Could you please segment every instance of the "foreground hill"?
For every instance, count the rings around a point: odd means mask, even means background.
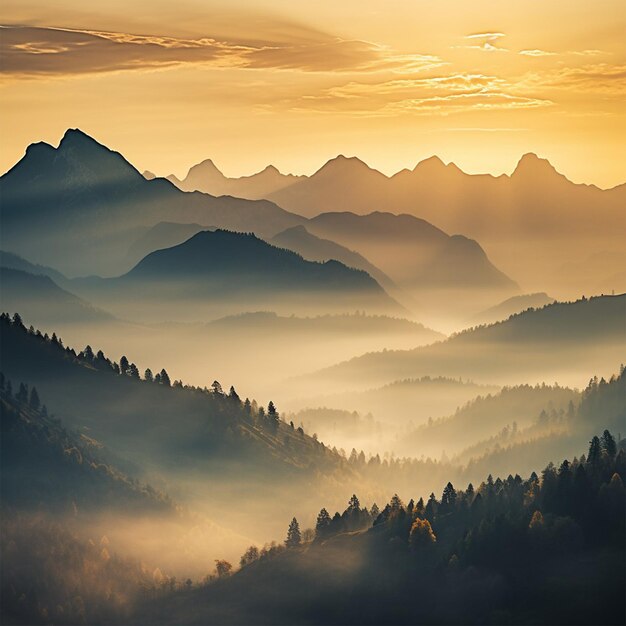
[[[586,378],[589,371],[603,371],[622,361],[626,342],[624,322],[626,314],[626,295],[597,297],[569,303],[556,303],[537,310],[529,310],[511,317],[506,321],[465,331],[443,342],[412,350],[371,353],[340,364],[318,373],[314,379],[318,384],[364,386],[401,379],[426,375],[459,376],[492,382],[509,384],[546,379],[573,380],[576,385]]]
[[[52,513],[61,514],[84,509],[91,512],[107,506],[109,510],[166,511],[171,509],[171,503],[151,488],[139,485],[118,469],[103,461],[99,444],[88,438],[64,429],[59,420],[49,416],[35,388],[20,387],[15,383],[12,392],[10,382],[3,377],[0,381],[0,404],[2,487],[0,492],[3,506],[29,510],[44,508]]]
[[[300,311],[317,312],[337,310],[352,311],[357,307],[377,312],[401,312],[401,307],[390,298],[375,280],[363,271],[352,269],[336,261],[321,263],[307,261],[293,252],[272,246],[253,235],[218,230],[201,232],[179,245],[151,253],[125,275],[115,279],[76,282],[82,292],[89,294],[97,302],[111,302],[110,307],[133,312],[133,316],[147,318],[151,302],[160,306],[155,311],[159,319],[205,319],[248,309],[270,308],[291,313]],[[135,305],[145,310],[144,314],[134,312]]]
[[[30,386],[36,386],[41,397],[46,398],[48,405],[63,415],[69,427],[88,430],[91,435],[122,455],[152,464],[167,466],[182,452],[187,464],[212,462],[226,452],[237,463],[259,463],[268,469],[286,464],[303,470],[309,462],[296,451],[303,446],[310,445],[313,453],[323,458],[325,453],[305,435],[300,437],[279,420],[264,432],[256,426],[256,419],[239,398],[170,384],[169,379],[155,382],[139,379],[139,375],[121,362],[117,366],[101,354],[94,356],[92,351],[84,351],[77,355],[74,350],[64,347],[59,341],[30,332],[18,321],[11,322],[5,314],[0,321],[2,368],[7,379],[23,381]],[[283,445],[284,435],[294,438],[294,448],[289,452]],[[233,453],[238,448],[247,450],[246,456]]]
[[[448,482],[440,497],[418,493],[406,504],[395,494],[383,509],[363,507],[354,495],[346,510],[331,517],[325,508],[318,515],[314,540],[302,541],[295,518],[291,523],[285,545],[263,554],[245,553],[239,571],[209,584],[143,605],[135,619],[152,623],[223,624],[384,624],[458,624],[513,623],[618,624],[624,615],[625,500],[626,456],[608,430],[600,437],[594,436],[587,457],[546,466],[540,477],[534,472],[525,480],[519,475],[493,479],[491,475],[478,485],[463,489]]]
[[[162,221],[195,222],[244,231],[254,231],[261,236],[270,237],[286,228],[302,223],[303,219],[287,212],[268,201],[249,201],[227,197],[217,198],[197,192],[185,194],[165,179],[146,180],[122,155],[107,148],[79,130],[68,130],[57,148],[45,143],[29,145],[24,157],[10,170],[0,178],[0,209],[2,220],[1,246],[39,263],[51,265],[69,275],[97,273],[111,275],[127,270],[126,253],[132,243],[143,230]]]

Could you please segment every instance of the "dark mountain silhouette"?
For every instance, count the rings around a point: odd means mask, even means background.
[[[352,311],[361,308],[376,312],[401,312],[402,308],[364,271],[349,268],[337,261],[319,263],[305,260],[296,253],[272,246],[254,235],[218,230],[200,232],[180,245],[151,253],[126,274],[116,279],[76,281],[77,289],[93,298],[95,302],[107,302],[111,299],[126,310],[124,302],[131,306],[148,302],[159,302],[158,315],[170,315],[159,319],[195,319],[187,316],[200,315],[198,319],[215,317],[217,311],[233,313],[248,309],[266,309],[291,312],[305,311],[309,313],[334,311]],[[139,294],[143,302],[136,303]]]
[[[529,308],[539,308],[556,301],[543,291],[539,293],[525,294],[509,298],[500,303],[481,312],[471,318],[471,325],[488,324],[503,320],[516,313],[519,313]]]
[[[195,222],[239,230],[254,231],[260,236],[270,237],[286,228],[303,222],[302,218],[287,212],[265,200],[255,202],[227,197],[217,198],[201,193],[183,193],[165,179],[147,180],[118,153],[110,150],[79,130],[68,130],[57,148],[41,142],[29,146],[24,157],[10,170],[0,178],[0,208],[2,219],[1,246],[39,263],[49,264],[68,274],[101,273],[111,275],[128,269],[125,259],[128,248],[145,229],[162,221]]]
[[[288,229],[278,234],[269,240],[271,244],[291,250],[299,254],[307,260],[322,262],[330,260],[336,260],[347,266],[365,271],[377,281],[386,290],[392,292],[398,288],[388,276],[360,254],[330,240],[317,237],[311,234],[303,224]]]
[[[214,230],[214,228],[207,226],[203,226],[196,223],[186,224],[170,222],[159,222],[143,234],[133,243],[128,252],[128,258],[129,264],[133,266],[150,253],[162,249],[169,248],[184,242],[199,232],[205,230]]]
[[[212,160],[207,159],[190,168],[185,178],[181,180],[172,175],[166,177],[182,191],[200,191],[215,196],[228,195],[253,200],[267,198],[267,196],[304,178],[303,176],[285,175],[271,164],[256,174],[234,178],[226,177],[215,165]],[[144,176],[148,179],[156,177],[150,172],[144,172]]]
[[[505,321],[464,331],[442,342],[412,350],[379,352],[367,354],[319,372],[312,382],[341,386],[350,385],[366,386],[426,375],[436,376],[467,377],[478,381],[514,383],[529,376],[536,380],[574,375],[578,380],[588,372],[602,370],[607,364],[620,362],[626,348],[624,321],[626,317],[626,295],[596,297],[569,303],[555,303],[536,310],[530,310],[512,316]]]
[[[0,309],[8,311],[19,311],[35,325],[48,327],[55,324],[89,323],[114,322],[114,317],[103,310],[96,308],[84,300],[58,286],[48,275],[35,275],[24,271],[0,267]]]
[[[459,235],[450,236],[430,223],[410,215],[395,215],[390,213],[374,212],[364,216],[342,211],[342,213],[324,213],[310,220],[306,226],[307,230],[320,237],[327,237],[362,254],[389,276],[401,287],[413,290],[462,288],[471,289],[515,290],[517,286],[513,281],[493,266],[480,246],[474,241]]]

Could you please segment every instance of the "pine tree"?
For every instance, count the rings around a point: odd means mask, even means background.
[[[154,382],[154,377],[152,372],[150,368],[147,368],[145,371],[144,376],[144,380],[148,382]]]
[[[331,518],[328,512],[325,508],[322,508],[319,514],[318,514],[315,528],[316,538],[323,538],[327,536],[328,532],[331,522]]]
[[[591,439],[589,451],[587,458],[587,461],[591,466],[596,467],[599,465],[601,457],[601,447],[599,437],[595,436]]]
[[[28,387],[24,383],[20,383],[19,389],[17,395],[16,393],[16,398],[19,402],[24,403],[26,403],[28,399]]]
[[[351,511],[359,511],[360,509],[360,503],[358,497],[354,494],[353,494],[349,501],[348,506],[348,510]]]
[[[301,535],[298,520],[294,517],[289,525],[287,537],[285,544],[288,548],[293,548],[299,546],[301,543]]]
[[[165,369],[162,369],[160,373],[161,384],[165,386],[169,387],[171,386],[171,382],[168,374]]]
[[[40,406],[40,401],[36,388],[33,386],[30,393],[30,398],[29,402],[30,408],[36,411],[38,411]]]
[[[268,405],[267,411],[267,415],[271,425],[274,429],[278,429],[279,419],[279,415],[275,406],[271,400]]]
[[[128,371],[129,367],[129,362],[126,356],[122,356],[120,360],[120,365],[119,363],[120,371],[121,375],[126,375]]]
[[[443,508],[444,506],[447,511],[455,507],[457,496],[456,491],[451,483],[449,481],[443,491],[441,503]]]
[[[614,458],[617,452],[617,448],[615,439],[609,431],[605,429],[601,439],[601,447],[609,456],[612,460]]]

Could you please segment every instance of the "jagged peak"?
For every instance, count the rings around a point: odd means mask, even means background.
[[[437,155],[433,155],[418,162],[416,166],[414,167],[413,172],[422,172],[447,171],[462,172],[458,166],[451,162],[447,164]]]
[[[92,147],[95,146],[109,150],[108,148],[98,142],[92,137],[80,129],[78,128],[68,128],[64,134],[57,149],[62,150],[67,147],[84,146]]]
[[[530,173],[533,174],[546,172],[558,174],[554,166],[550,163],[548,159],[540,157],[535,153],[530,152],[524,154],[520,159],[515,169],[512,174],[512,177],[518,176]]]

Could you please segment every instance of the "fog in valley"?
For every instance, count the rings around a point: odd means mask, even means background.
[[[626,298],[623,265],[626,190],[573,184],[543,159],[525,154],[511,176],[470,175],[435,158],[388,177],[355,158],[336,157],[310,176],[287,176],[270,167],[253,176],[229,179],[206,160],[182,178],[141,173],[122,155],[78,129],[69,129],[57,146],[37,142],[0,179],[0,337],[2,622],[23,624],[544,623],[615,623],[623,607],[624,493],[626,474]]]

